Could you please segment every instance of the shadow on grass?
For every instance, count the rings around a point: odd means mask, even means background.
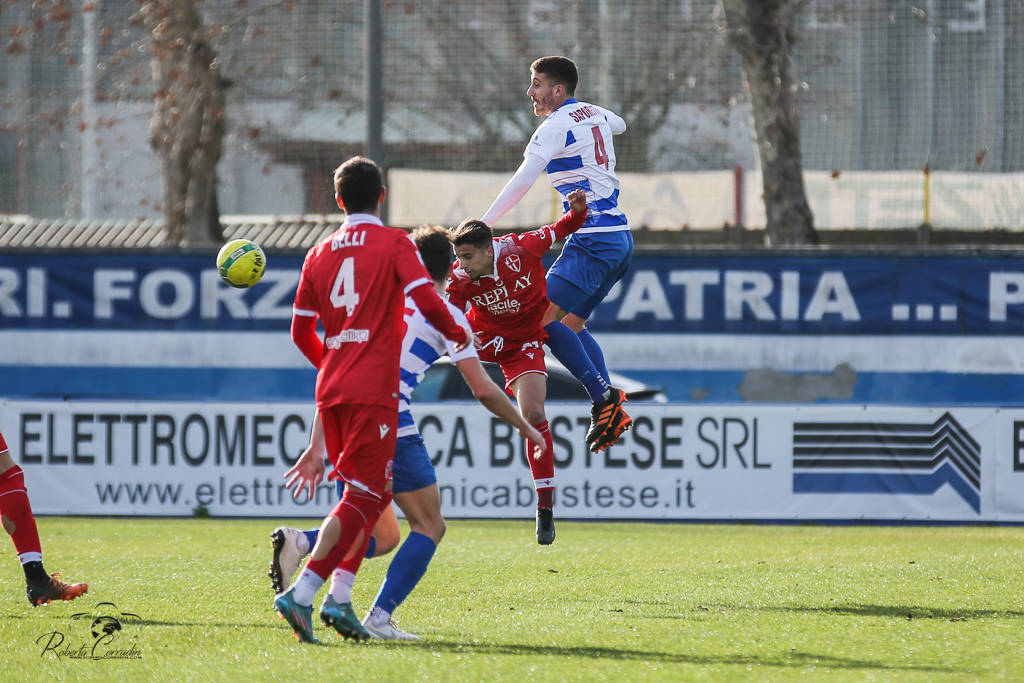
[[[704,611],[768,612],[834,614],[838,615],[892,617],[906,619],[931,619],[954,620],[989,618],[1024,619],[1024,612],[1012,610],[957,608],[936,608],[906,605],[876,605],[866,604],[819,606],[743,606],[719,604],[707,604],[697,609]],[[679,616],[671,615],[651,618],[680,618]]]
[[[531,644],[470,643],[431,640],[426,640],[413,643],[404,642],[399,646],[420,648],[434,652],[448,652],[484,655],[505,655],[573,657],[590,661],[594,659],[629,660],[669,664],[764,666],[800,668],[811,666],[824,666],[840,669],[932,672],[941,673],[969,673],[968,669],[963,669],[866,660],[795,651],[768,655],[702,655],[608,647],[573,647],[539,646]]]
[[[230,623],[214,622],[195,622],[179,621],[171,622],[148,619],[143,618],[139,620],[132,620],[132,625],[164,627],[201,627],[230,628],[234,629],[243,628],[272,628],[276,629],[287,628],[287,626],[282,627],[279,619],[269,619],[265,622],[234,622]]]

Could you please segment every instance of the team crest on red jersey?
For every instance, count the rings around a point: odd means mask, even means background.
[[[521,262],[520,258],[517,254],[513,254],[506,257],[505,262],[506,267],[513,271],[517,273],[521,271]]]

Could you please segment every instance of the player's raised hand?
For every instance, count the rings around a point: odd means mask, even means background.
[[[293,498],[298,499],[302,490],[307,489],[307,499],[312,500],[317,486],[323,478],[325,469],[322,449],[311,445],[302,454],[294,466],[285,472],[284,477],[286,481],[286,490],[294,487]]]
[[[524,428],[519,429],[520,436],[532,443],[535,447],[532,451],[532,457],[537,460],[546,452],[547,448],[546,442],[538,430],[528,425]]]
[[[585,213],[587,210],[586,192],[580,189],[575,189],[567,195],[567,200],[571,210],[576,213]]]

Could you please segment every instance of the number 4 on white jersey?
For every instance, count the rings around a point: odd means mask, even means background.
[[[330,295],[331,304],[336,308],[345,307],[347,315],[352,316],[361,296],[355,291],[354,270],[354,257],[348,257],[343,260],[336,276]]]

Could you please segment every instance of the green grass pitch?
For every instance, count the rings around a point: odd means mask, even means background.
[[[47,568],[91,585],[90,593],[77,601],[32,609],[24,596],[23,577],[9,540],[0,539],[3,585],[0,607],[5,632],[0,647],[0,681],[69,680],[240,681],[281,680],[427,681],[860,680],[894,681],[1024,679],[1024,544],[1020,527],[898,527],[723,525],[559,522],[554,546],[536,546],[530,521],[453,521],[423,582],[396,614],[397,624],[424,637],[417,643],[346,642],[315,621],[323,646],[300,645],[273,611],[266,569],[272,521],[46,518],[39,521]],[[95,641],[88,627],[99,612],[123,615],[115,640],[96,649],[126,656],[99,660],[42,650],[55,631],[65,636],[66,651],[83,654]],[[365,561],[356,584],[354,602],[360,617],[366,612],[388,563],[387,558]]]

